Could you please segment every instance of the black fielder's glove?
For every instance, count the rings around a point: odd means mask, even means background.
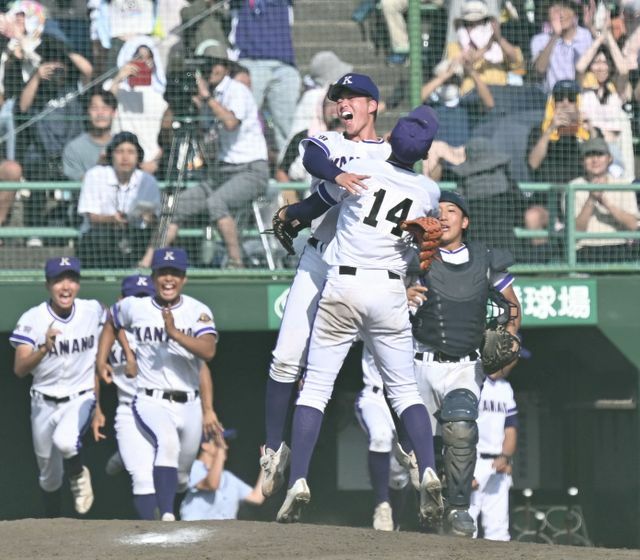
[[[272,229],[267,230],[263,233],[273,234],[285,250],[288,255],[294,255],[295,251],[293,247],[293,241],[301,230],[307,228],[310,224],[302,222],[298,219],[290,220],[283,219],[281,216],[286,214],[286,210],[289,205],[285,205],[276,211],[272,219]]]
[[[493,328],[486,329],[481,346],[481,358],[485,374],[490,375],[499,371],[513,362],[520,356],[520,339],[507,331],[501,324]]]

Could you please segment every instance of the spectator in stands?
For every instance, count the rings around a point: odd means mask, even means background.
[[[472,66],[483,82],[489,85],[503,86],[513,83],[521,84],[524,71],[523,56],[521,50],[505,39],[501,32],[500,25],[496,14],[491,14],[485,0],[467,0],[461,7],[459,17],[455,20],[457,41],[447,45],[447,60],[458,60],[461,55],[463,62]],[[475,81],[469,76],[464,79],[461,85],[461,91],[463,95],[475,87]]]
[[[89,170],[83,179],[77,213],[84,217],[84,223],[81,230],[83,235],[79,245],[79,254],[84,266],[88,268],[128,268],[134,266],[145,253],[149,243],[152,229],[160,213],[161,201],[160,191],[155,178],[139,169],[144,154],[136,136],[128,132],[120,132],[114,136],[107,149],[107,165],[98,165]]]
[[[185,56],[190,56],[194,55],[197,47],[207,41],[226,48],[229,46],[227,36],[225,30],[229,16],[228,12],[221,10],[215,10],[206,16],[184,30],[182,44],[176,46],[176,50],[181,50]],[[180,13],[183,25],[198,17],[211,7],[213,0],[191,0],[188,5],[181,10]]]
[[[439,143],[434,145],[430,151],[428,161],[429,176],[434,178],[438,177],[443,180],[453,180],[450,176],[451,165],[460,163],[460,148],[464,146],[469,139],[472,129],[495,105],[493,96],[486,83],[484,83],[470,61],[463,59],[461,54],[456,61],[446,60],[437,65],[434,71],[434,77],[422,87],[421,95],[424,103],[431,104],[438,115],[440,123],[436,138]],[[475,89],[461,97],[460,85],[465,76],[470,77],[476,85]]]
[[[252,0],[233,0],[231,6],[234,11],[235,31],[235,45],[239,52],[239,62],[248,69],[251,76],[251,88],[258,108],[262,109],[264,103],[273,122],[277,151],[283,150],[291,129],[293,114],[292,109],[296,104],[300,95],[301,81],[300,75],[295,65],[295,56],[291,34],[291,26],[293,19],[293,8],[289,0],[256,1]]]
[[[533,67],[538,76],[543,78],[543,85],[545,92],[550,93],[558,80],[575,80],[575,63],[586,51],[592,43],[592,36],[589,30],[579,25],[574,3],[570,0],[550,0],[548,7],[548,21],[544,24],[542,32],[534,36],[531,41],[531,52]]]
[[[100,16],[105,19],[103,23],[109,31],[109,43],[105,46],[108,48],[107,69],[115,66],[121,49],[128,40],[141,35],[150,36],[153,32],[156,21],[155,14],[155,0],[137,0],[133,2],[129,0],[111,0],[107,2],[103,0]]]
[[[606,28],[595,40],[576,65],[577,79],[582,83],[581,108],[584,118],[600,131],[607,142],[613,158],[611,173],[626,180],[633,180],[635,176],[631,123],[628,114],[622,107],[631,98],[631,89],[629,83],[629,74],[622,54],[613,36],[609,23]]]
[[[113,132],[128,131],[136,134],[145,153],[145,159],[140,168],[148,173],[155,174],[162,155],[158,140],[163,115],[168,105],[164,98],[164,94],[167,83],[165,74],[161,64],[158,51],[149,37],[138,36],[128,40],[118,54],[117,63],[120,69],[112,81],[105,82],[105,88],[110,90],[118,99],[118,112],[114,122]]]
[[[607,189],[604,185],[621,182],[609,174],[608,169],[612,159],[608,145],[603,138],[594,138],[582,144],[581,149],[584,165],[584,175],[572,181],[571,184],[602,184],[604,190],[592,191],[575,191],[575,226],[577,231],[592,233],[604,233],[634,231],[638,230],[639,211],[635,192],[619,190],[614,187]],[[577,254],[579,262],[615,262],[636,261],[639,255],[637,243],[618,239],[596,239],[582,239],[577,242]]]
[[[452,168],[457,177],[458,189],[468,202],[471,214],[474,218],[474,227],[469,232],[469,239],[483,242],[492,247],[504,248],[514,253],[515,247],[514,227],[520,223],[523,207],[523,203],[519,188],[512,180],[509,172],[510,158],[507,154],[496,151],[492,143],[488,138],[471,138],[465,148],[465,162]]]
[[[220,437],[202,443],[199,455],[193,464],[190,473],[188,490],[180,509],[180,519],[185,521],[237,519],[239,509],[242,503],[261,505],[265,499],[261,489],[263,472],[261,471],[253,488],[248,485],[232,473],[224,468],[227,457],[228,446],[224,439]]]
[[[507,41],[520,49],[526,65],[531,58],[531,39],[536,34],[537,28],[535,24],[535,5],[527,0],[511,0],[504,2],[505,21],[501,24],[501,32]]]
[[[84,132],[70,141],[65,147],[63,153],[63,170],[65,175],[69,180],[78,181],[82,180],[87,171],[100,163],[105,163],[105,154],[106,148],[112,138],[111,130],[114,118],[117,112],[118,101],[112,93],[101,88],[97,88],[89,94],[87,111],[89,120],[87,132]]]
[[[69,51],[65,44],[46,35],[37,49],[42,61],[23,89],[17,102],[16,119],[21,122],[28,121],[32,123],[17,137],[17,159],[22,165],[25,179],[37,181],[57,181],[67,179],[63,173],[62,156],[64,148],[68,142],[82,132],[82,120],[84,110],[78,98],[78,87],[80,82],[86,83],[91,79],[92,65],[78,53]],[[25,224],[30,226],[47,224],[52,225],[68,225],[74,220],[68,215],[69,205],[67,201],[55,199],[56,193],[52,192],[50,197],[57,201],[45,208],[47,195],[41,191],[32,193],[25,206]]]
[[[195,100],[201,109],[203,116],[209,120],[211,128],[217,130],[219,147],[216,167],[209,170],[209,177],[198,186],[189,189],[181,195],[174,217],[175,223],[171,224],[167,233],[166,244],[171,244],[177,236],[178,228],[186,223],[189,219],[207,213],[209,222],[216,225],[225,243],[228,257],[227,266],[231,268],[240,268],[244,266],[234,213],[250,204],[253,200],[266,192],[269,178],[266,143],[258,116],[258,109],[250,90],[246,86],[229,76],[229,59],[212,57],[209,70],[202,75],[208,75],[208,80],[198,79],[198,94]],[[153,253],[149,252],[141,262],[141,266],[148,266]]]
[[[543,122],[541,126],[535,126],[530,132],[528,144],[528,163],[534,182],[566,183],[582,173],[582,159],[579,152],[579,144],[589,139],[591,135],[591,130],[588,122],[583,121],[580,111],[580,88],[574,80],[562,80],[555,83],[552,93],[548,99]]]

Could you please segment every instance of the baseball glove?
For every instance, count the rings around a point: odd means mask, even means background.
[[[281,211],[285,209],[290,205],[285,205],[276,211],[272,219],[272,229],[263,231],[264,233],[273,234],[285,250],[288,255],[294,255],[295,251],[293,247],[293,241],[301,230],[309,227],[309,224],[301,222],[298,219],[289,221],[280,217]]]
[[[481,346],[481,358],[485,374],[490,375],[500,370],[514,361],[520,356],[520,342],[519,338],[513,335],[501,325],[493,327],[486,329]]]
[[[410,232],[413,236],[418,247],[419,253],[420,269],[424,271],[428,270],[432,262],[437,255],[442,235],[442,228],[439,219],[434,217],[421,217],[414,220],[406,220],[399,223],[402,230]]]

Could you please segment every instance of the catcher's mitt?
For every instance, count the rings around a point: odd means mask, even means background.
[[[294,255],[295,251],[293,247],[293,241],[301,230],[309,227],[309,224],[301,222],[298,219],[289,221],[280,217],[281,212],[290,206],[286,205],[276,211],[272,219],[272,229],[263,231],[264,233],[273,234],[285,250],[288,255]]]
[[[399,223],[402,230],[410,232],[413,236],[419,251],[420,269],[424,271],[428,270],[433,260],[437,255],[442,235],[442,227],[439,219],[434,217],[421,217],[414,220],[406,220]]]
[[[520,356],[520,342],[519,338],[513,335],[508,331],[501,324],[493,328],[486,328],[480,350],[484,373],[490,375],[500,370],[514,361]]]

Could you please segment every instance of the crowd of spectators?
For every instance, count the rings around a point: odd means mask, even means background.
[[[118,173],[112,138],[126,132],[136,150],[136,175],[148,181],[171,180],[176,168],[167,167],[177,128],[194,119],[195,141],[183,165],[199,184],[181,195],[167,234],[170,243],[185,225],[216,226],[227,256],[216,264],[237,268],[247,265],[237,224],[252,202],[266,193],[269,177],[284,182],[308,179],[295,148],[304,135],[342,126],[325,97],[328,86],[343,73],[358,69],[356,60],[342,60],[331,50],[318,51],[311,59],[306,77],[298,70],[293,39],[294,3],[290,0],[230,0],[223,9],[209,0],[135,0],[73,0],[16,0],[0,16],[0,134],[3,138],[4,162],[0,164],[0,181],[83,181],[81,194],[60,189],[23,191],[23,225],[80,227],[80,251],[106,251],[113,266],[148,265],[150,234],[160,218],[160,191],[147,201],[142,221],[114,203],[86,198],[96,189],[95,176],[114,187],[107,198],[129,192],[131,179]],[[587,170],[584,146],[596,139],[607,164],[607,184],[632,183],[636,177],[633,137],[639,130],[640,1],[634,0],[424,0],[423,19],[440,24],[442,40],[425,41],[423,102],[434,106],[442,123],[424,170],[437,180],[456,181],[487,225],[475,228],[491,245],[510,247],[522,261],[562,259],[567,248],[558,243],[566,223],[564,196],[555,191],[519,190],[518,183],[566,184],[581,178],[597,177]],[[387,37],[386,64],[399,67],[408,65],[407,0],[364,1],[356,6],[352,19],[360,23],[377,11]],[[635,231],[637,223],[613,210],[609,191],[576,192],[575,208],[595,209],[591,219],[577,215],[575,225],[581,232]],[[0,192],[0,226],[10,223],[15,191]],[[516,227],[547,231],[539,238],[515,239]],[[618,239],[626,255],[635,255],[634,242]],[[284,193],[285,200],[294,201],[298,195],[293,191]],[[589,243],[583,239],[578,245],[581,256]],[[118,218],[105,224],[98,214]],[[638,211],[627,206],[628,214],[638,217]]]

